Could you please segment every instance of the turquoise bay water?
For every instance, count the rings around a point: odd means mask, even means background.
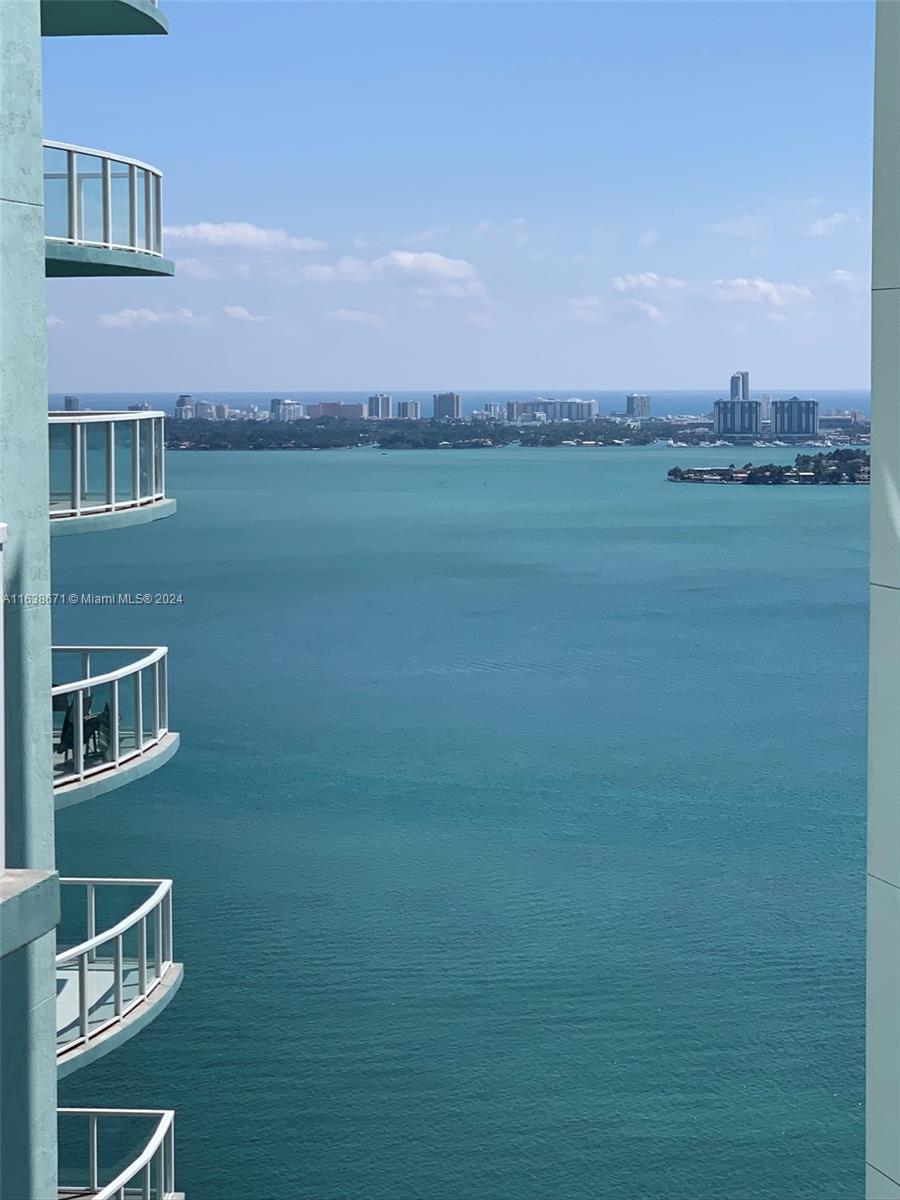
[[[56,640],[169,644],[171,717],[184,745],[170,765],[145,781],[59,815],[59,863],[64,873],[174,876],[177,952],[187,978],[171,1008],[126,1047],[61,1084],[61,1103],[176,1107],[179,1183],[192,1200],[300,1197],[304,1200],[542,1200],[855,1197],[860,1191],[863,1149],[864,755],[866,488],[709,488],[665,483],[668,465],[728,461],[741,451],[649,449],[169,454],[168,473],[179,516],[143,529],[54,542],[55,590],[183,592],[183,608],[57,609]]]

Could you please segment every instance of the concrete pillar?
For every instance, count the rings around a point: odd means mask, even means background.
[[[0,0],[0,515],[10,528],[4,555],[5,590],[9,593],[45,594],[50,592],[44,292],[40,5],[39,0]],[[0,1107],[0,1200],[45,1200],[56,1195],[56,1115],[54,934],[50,932],[0,959],[0,1065],[4,1089]],[[50,743],[50,610],[45,606],[5,605],[6,866],[52,869],[55,861]]]
[[[868,862],[867,966],[867,1081],[866,1200],[889,1200],[900,1195],[900,5],[893,0],[878,0],[876,7],[875,134],[873,209],[872,379],[872,475],[871,490]]]

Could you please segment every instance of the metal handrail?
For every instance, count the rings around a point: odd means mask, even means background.
[[[104,412],[57,411],[48,412],[48,430],[50,442],[50,521],[107,513],[117,513],[151,506],[165,499],[165,413],[152,411]],[[97,430],[99,425],[99,438],[88,434],[87,429]]]
[[[58,1108],[58,1114],[64,1116],[86,1116],[88,1120],[88,1158],[89,1194],[92,1200],[120,1200],[125,1194],[125,1188],[140,1172],[144,1172],[142,1196],[150,1196],[150,1169],[155,1156],[158,1160],[159,1200],[168,1200],[175,1195],[174,1170],[174,1111],[166,1110]],[[99,1188],[98,1122],[105,1117],[158,1117],[156,1127],[142,1152],[110,1182]],[[59,1197],[84,1196],[84,1189],[59,1188]]]
[[[42,175],[45,183],[65,183],[64,222],[53,225],[55,205],[50,203],[45,189],[45,241],[136,253],[162,258],[162,173],[150,164],[130,157],[68,143],[47,140],[43,142],[44,150],[65,155],[65,163],[46,165]],[[100,185],[99,224],[88,232],[84,227],[85,212],[91,213],[90,205],[86,206],[82,185],[90,180]],[[120,196],[112,181],[127,178],[127,196]],[[98,160],[99,168],[82,170],[84,157]],[[113,234],[127,224],[127,240],[117,240]]]
[[[86,892],[86,911],[87,939],[57,954],[55,962],[57,974],[77,963],[78,1006],[77,1011],[77,1031],[57,1046],[57,1058],[61,1059],[123,1021],[132,1011],[147,1000],[162,982],[173,961],[172,880],[148,879],[61,878],[62,889],[84,887]],[[155,888],[152,894],[132,912],[107,930],[96,933],[96,902],[97,888],[143,886]],[[89,983],[92,969],[111,976],[113,1013],[104,1017],[103,1008],[108,1002],[110,987],[105,984],[101,998],[99,1018],[92,1028]],[[124,936],[131,929],[138,929],[137,958],[125,959]],[[137,971],[137,993],[125,1002],[127,975]],[[153,919],[153,954],[148,954],[148,922]],[[97,953],[105,947],[112,949],[111,955]],[[57,1034],[62,1038],[68,1025]]]
[[[61,423],[79,423],[101,421],[138,420],[156,418],[165,418],[166,414],[161,410],[48,410],[48,417],[52,420],[57,420]]]
[[[83,146],[76,144],[66,143],[52,140],[44,139],[42,144],[45,148],[62,150],[87,155],[130,166],[134,166],[147,171],[161,179],[163,174],[160,169],[140,160],[108,151]]]
[[[91,687],[98,687],[110,682],[124,678],[137,673],[141,670],[166,656],[168,652],[168,647],[125,646],[60,646],[54,645],[52,649],[53,653],[79,653],[85,655],[108,653],[142,652],[146,656],[134,662],[100,675],[88,675],[81,679],[51,686],[51,695],[55,696]]]
[[[61,788],[83,781],[102,772],[113,770],[161,745],[168,734],[167,647],[125,646],[53,646],[53,655],[72,654],[81,656],[81,678],[52,685],[54,720],[52,734],[54,786]],[[94,674],[91,665],[92,656],[104,654],[133,655],[132,661],[108,671]],[[109,688],[104,705],[92,711],[97,689]],[[56,726],[56,714],[63,714],[60,727]],[[144,695],[145,683],[149,688],[149,696]]]
[[[150,913],[172,889],[173,881],[169,879],[158,880],[150,879],[60,877],[60,885],[80,885],[92,888],[99,886],[155,886],[155,892],[134,911],[110,929],[96,933],[85,941],[56,955],[56,965],[60,966],[76,959],[83,954],[93,951],[100,946],[121,936]],[[171,952],[166,955],[165,961],[172,963]],[[93,923],[89,918],[89,927]]]

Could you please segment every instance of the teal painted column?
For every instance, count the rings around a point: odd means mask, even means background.
[[[0,513],[10,529],[3,557],[6,592],[41,594],[50,591],[49,558],[42,167],[41,148],[40,0],[0,0]],[[55,937],[52,930],[0,960],[0,1200],[45,1200],[56,1195]],[[50,740],[50,612],[46,606],[26,608],[7,604],[5,612],[6,866],[52,869],[55,860]]]
[[[900,1200],[900,5],[893,0],[879,0],[876,9],[875,126],[873,199],[872,360],[872,438],[870,606],[867,936],[866,1131],[866,1195],[869,1200]]]

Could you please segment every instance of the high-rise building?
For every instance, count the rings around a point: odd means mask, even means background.
[[[214,421],[216,419],[215,404],[204,400],[197,400],[194,406],[194,418],[200,420]]]
[[[178,396],[176,401],[174,415],[177,420],[193,419],[195,415],[195,406],[192,395],[187,394],[183,394]]]
[[[732,374],[730,382],[730,399],[734,401],[750,401],[750,377],[748,371],[741,371]]]
[[[367,414],[367,407],[362,404],[351,404],[340,402],[323,402],[306,406],[306,414],[311,418],[318,418],[351,419],[355,420],[364,419]]]
[[[727,400],[717,400],[714,405],[714,420],[716,436],[741,440],[752,440],[759,437],[761,426],[760,405],[759,401]]]
[[[224,420],[228,419],[231,413],[230,407],[226,404],[222,403],[218,403],[216,406],[216,416],[217,420]]]
[[[453,393],[441,393],[433,395],[433,417],[437,420],[461,420],[461,399],[459,394]]]
[[[773,400],[772,396],[768,394],[764,394],[759,397],[759,401],[761,406],[760,412],[761,416],[761,421],[766,422],[771,421],[771,408]]]
[[[771,433],[774,438],[803,439],[819,435],[819,405],[815,399],[801,400],[795,396],[787,400],[771,400]]]
[[[625,399],[625,416],[632,417],[637,421],[646,421],[650,419],[650,397],[641,395],[639,392],[629,392]]]
[[[0,645],[5,739],[0,738],[0,866],[0,1054],[3,1093],[0,1105],[0,1200],[52,1200],[58,1196],[171,1198],[176,1194],[173,1112],[148,1107],[165,1097],[147,1093],[140,1071],[121,1074],[113,1095],[95,1078],[92,1099],[108,1106],[57,1110],[57,1081],[110,1054],[162,1012],[180,985],[182,970],[173,953],[173,890],[171,879],[124,879],[121,860],[69,858],[77,877],[59,878],[56,865],[55,812],[92,801],[164,766],[180,740],[169,724],[166,647],[110,647],[108,635],[90,647],[84,623],[80,648],[53,647],[50,607],[4,604]],[[3,0],[0,4],[0,130],[0,230],[0,512],[6,592],[46,598],[53,590],[50,547],[57,535],[132,528],[137,543],[143,523],[171,515],[175,504],[165,496],[163,414],[156,412],[47,412],[44,278],[115,276],[118,291],[133,289],[138,308],[143,276],[169,276],[175,268],[161,253],[161,173],[146,164],[140,144],[121,146],[124,154],[41,140],[41,36],[164,34],[168,27],[162,6],[140,0],[80,4],[77,0]],[[96,38],[92,89],[110,88],[129,42]],[[103,102],[122,116],[130,110],[129,96],[108,91]],[[67,1151],[66,1178],[58,1180],[58,1131]],[[146,632],[133,640],[147,642],[155,625],[148,609]],[[141,364],[136,358],[133,388],[142,386]],[[119,585],[124,592],[136,582],[123,573]],[[78,613],[68,625],[78,640]],[[121,847],[132,859],[137,841]]]
[[[399,419],[410,420],[420,420],[420,402],[417,400],[402,400],[397,402],[397,415]]]
[[[897,748],[900,717],[900,529],[897,497],[900,484],[900,337],[900,106],[900,6],[892,0],[876,2],[872,283],[870,558],[868,745],[868,788],[866,1048],[866,1200],[894,1200],[900,1196],[900,755]]]
[[[80,401],[79,397],[71,395],[64,395],[64,411],[78,411],[80,407]]]
[[[369,397],[367,404],[367,417],[370,419],[390,419],[392,415],[392,399],[390,395],[384,394],[377,394]]]

